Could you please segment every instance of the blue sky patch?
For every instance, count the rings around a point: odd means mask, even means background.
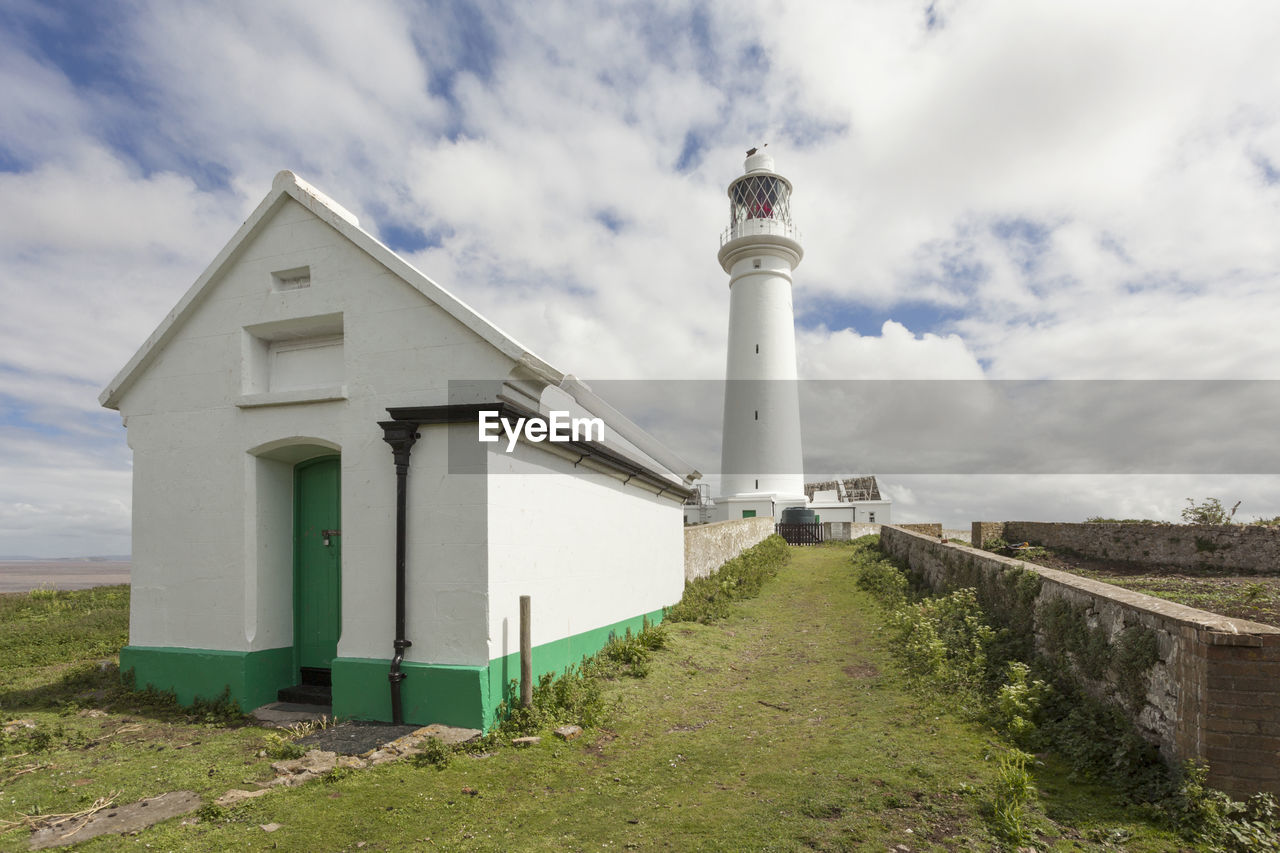
[[[681,151],[675,165],[677,171],[683,173],[691,171],[697,168],[701,161],[701,156],[704,146],[703,142],[695,131],[691,129],[686,133]]]
[[[608,210],[599,210],[594,215],[595,220],[601,224],[612,233],[620,233],[625,227],[625,221],[617,215],[616,211]]]
[[[1253,161],[1266,184],[1273,185],[1280,183],[1280,171],[1270,159],[1263,155],[1259,154],[1254,156]]]
[[[429,233],[418,227],[388,223],[379,225],[378,230],[380,240],[395,252],[400,253],[410,253],[441,246],[446,235],[437,229]]]
[[[878,336],[885,321],[892,320],[901,324],[917,335],[929,332],[936,334],[948,334],[955,321],[964,316],[962,309],[920,301],[911,301],[896,303],[889,307],[873,307],[862,303],[832,299],[801,299],[797,300],[797,326],[808,331],[823,326],[832,331],[852,329],[861,336]]]

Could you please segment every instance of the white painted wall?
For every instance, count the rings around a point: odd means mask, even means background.
[[[342,460],[343,632],[339,655],[389,657],[394,602],[394,475],[390,448],[384,442],[376,421],[385,420],[387,407],[446,403],[448,376],[504,377],[513,363],[308,211],[286,198],[118,402],[134,450],[134,557],[131,644],[249,651],[292,644],[292,465],[317,448],[341,450]],[[238,405],[272,400],[247,363],[246,328],[280,324],[289,329],[305,318],[327,318],[320,331],[332,331],[332,317],[341,317],[343,379],[339,399],[329,399],[335,347],[304,368],[324,374],[325,389],[288,405]],[[414,529],[413,569],[423,575],[412,587],[410,608],[420,615],[440,609],[478,623],[472,636],[438,646],[421,636],[410,651],[410,660],[473,658],[485,650],[484,607],[450,609],[460,597],[456,577],[475,567],[476,554],[466,552],[478,532],[454,525],[449,540],[434,541],[426,527]],[[422,508],[441,501],[446,452],[428,436],[414,450],[413,499]],[[273,286],[272,272],[310,266],[310,286],[285,290]]]
[[[721,495],[769,494],[790,498],[804,495],[804,487],[791,274],[802,256],[802,249],[786,228],[744,228],[753,224],[783,225],[770,220],[731,223],[731,235],[738,235],[721,246],[719,261],[730,277],[730,303],[721,469]],[[746,160],[746,173],[772,172],[772,158],[760,151]]]
[[[658,497],[635,482],[625,485],[612,474],[576,472],[572,461],[523,442],[512,453],[490,452],[489,533],[489,658],[519,652],[519,596],[531,595],[533,645],[537,645],[628,619],[677,602],[683,593],[684,536],[679,498]]]
[[[293,200],[285,200],[205,296],[120,401],[134,455],[134,537],[131,644],[251,651],[292,645],[292,467],[301,460],[336,451],[342,455],[342,657],[390,658],[394,628],[395,477],[392,454],[377,424],[391,407],[449,404],[448,378],[502,379],[515,363]],[[522,444],[511,457],[492,448],[475,471],[451,470],[449,438],[475,443],[475,425],[423,426],[410,458],[407,552],[408,661],[477,666],[518,647],[518,595],[534,595],[536,644],[640,615],[679,600],[683,582],[683,545],[680,504],[602,474],[586,473],[545,450]],[[282,289],[273,273],[310,266],[310,285]],[[319,346],[277,346],[311,337]],[[290,352],[283,365],[272,363],[273,353]]]
[[[885,524],[891,522],[891,502],[887,500],[875,501],[838,502],[813,501],[808,507],[816,512],[822,522],[841,522]],[[870,517],[874,513],[874,523]]]
[[[715,521],[722,521],[740,519],[744,517],[743,511],[754,511],[757,517],[780,517],[783,506],[776,504],[769,496],[759,497],[748,497],[718,498],[715,509]],[[797,500],[797,505],[803,502]]]

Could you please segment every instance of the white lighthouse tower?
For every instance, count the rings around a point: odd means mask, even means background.
[[[721,239],[718,261],[730,277],[730,308],[721,471],[721,496],[716,500],[717,516],[728,519],[779,514],[784,507],[805,505],[791,274],[804,255],[790,211],[791,183],[773,170],[772,156],[752,148],[745,162],[745,174],[729,184],[730,222]]]

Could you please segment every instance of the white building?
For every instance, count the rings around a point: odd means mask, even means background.
[[[791,274],[804,255],[790,211],[791,183],[773,171],[773,157],[751,148],[742,175],[729,185],[730,223],[722,236],[718,259],[730,279],[730,312],[722,441],[721,494],[715,499],[717,518],[726,519],[779,514],[785,507],[805,504]]]
[[[793,272],[804,256],[799,233],[791,216],[791,182],[775,172],[772,156],[754,148],[747,152],[743,175],[729,184],[730,224],[722,234],[718,260],[730,278],[730,317],[727,356],[720,495],[709,502],[703,493],[692,495],[684,510],[685,524],[759,516],[778,516],[788,507],[810,508],[821,521],[859,523],[888,523],[891,503],[881,498],[873,476],[806,485],[804,481],[793,303]]]
[[[861,476],[837,480],[805,484],[805,490],[810,502],[807,507],[814,511],[817,522],[844,522],[856,524],[891,523],[891,501],[882,497],[875,476]]]
[[[129,645],[121,651],[121,667],[142,684],[175,690],[181,702],[229,691],[246,709],[274,700],[282,687],[330,681],[334,714],[389,721],[397,690],[404,721],[486,727],[519,669],[519,597],[531,595],[534,675],[578,663],[608,638],[680,599],[683,586],[682,504],[697,474],[573,379],[539,359],[361,229],[355,217],[289,172],[279,173],[269,194],[101,396],[102,405],[121,411],[134,457],[132,606]],[[477,417],[489,410],[512,419],[562,412],[600,420],[605,440],[539,441],[535,430],[514,441],[479,442]]]

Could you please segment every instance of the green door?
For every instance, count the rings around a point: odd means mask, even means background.
[[[329,669],[336,654],[341,622],[340,613],[341,563],[340,457],[330,456],[299,463],[295,468],[294,559],[294,591],[295,645],[300,668]]]

